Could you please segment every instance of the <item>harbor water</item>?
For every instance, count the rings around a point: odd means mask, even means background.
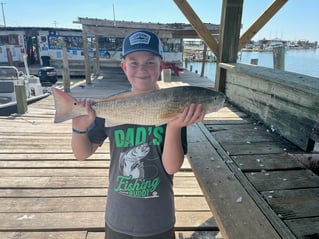
[[[286,50],[285,57],[285,70],[288,71],[298,73],[315,77],[319,78],[319,49],[295,50],[288,49],[290,50]],[[243,52],[238,53],[238,62],[250,64],[251,59],[258,59],[258,65],[266,67],[273,68],[273,52]],[[209,79],[214,80],[216,71],[216,63],[207,62],[205,65],[204,77]],[[202,62],[189,62],[187,67],[188,71],[192,65],[192,72],[196,72],[200,75],[201,71]]]

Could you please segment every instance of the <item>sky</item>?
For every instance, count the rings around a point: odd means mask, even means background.
[[[84,17],[114,20],[112,19],[128,21],[162,23],[190,23],[178,8],[173,0],[65,0],[57,0],[53,1],[37,0],[0,0],[1,5],[3,10],[0,15],[0,25],[4,25],[4,20],[8,26],[49,27],[69,28],[80,29],[82,25],[72,23],[80,17]],[[311,42],[319,41],[319,0],[289,0],[277,13],[255,36],[253,40],[281,38],[279,39],[294,41],[303,40],[307,40]],[[222,0],[188,0],[188,2],[203,22],[207,23],[220,24]],[[274,0],[244,0],[242,20],[242,35],[248,28],[271,4]]]

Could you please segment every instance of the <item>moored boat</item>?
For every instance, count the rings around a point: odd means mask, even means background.
[[[23,85],[25,89],[25,93],[27,102],[29,104],[40,99],[45,97],[49,95],[49,88],[42,86],[39,77],[32,75],[24,73],[13,66],[0,66],[0,116],[7,116],[14,113],[17,113],[17,106],[16,85]]]

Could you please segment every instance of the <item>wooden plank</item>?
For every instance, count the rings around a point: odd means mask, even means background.
[[[247,155],[266,154],[278,154],[288,152],[294,152],[298,149],[296,147],[290,144],[278,141],[264,142],[258,142],[252,143],[248,141],[244,142],[246,143],[239,143],[241,142],[234,143],[230,143],[226,142],[222,143],[222,145],[230,156],[237,155]]]
[[[86,239],[105,239],[105,233],[103,232],[88,232]]]
[[[195,174],[204,193],[222,234],[226,238],[255,238],[256,234],[260,236],[259,238],[280,238],[277,233],[244,188],[225,164],[223,160],[209,143],[204,135],[202,134],[197,125],[189,126],[188,140],[189,144],[189,159]],[[238,221],[242,225],[246,226],[239,226]]]
[[[42,177],[31,176],[27,177],[1,177],[0,188],[79,188],[84,187],[97,188],[106,187],[108,184],[108,177],[89,177],[85,176],[77,177],[65,177],[67,176],[59,177]],[[175,177],[174,180],[174,188],[195,188],[199,186],[195,178],[189,177]]]
[[[319,97],[318,93],[319,86],[318,82],[315,78],[294,73],[282,71],[277,71],[263,67],[251,67],[247,65],[239,64],[224,64],[222,65],[227,71],[227,96],[229,101],[241,107],[273,128],[278,133],[301,148],[306,151],[312,151],[314,144],[314,139],[318,138]]]
[[[52,161],[67,161],[71,160],[72,161],[76,161],[74,156],[72,152],[66,153],[67,152],[57,153],[44,154],[37,152],[36,152],[25,154],[16,153],[12,152],[10,153],[6,153],[1,150],[0,151],[0,155],[1,161],[12,161],[10,160],[19,161],[43,161],[43,160],[47,161],[51,160]],[[103,161],[111,159],[110,158],[110,153],[108,152],[96,152],[95,154],[90,157],[85,162],[99,161]]]
[[[308,218],[315,217],[319,217],[319,204],[318,206],[319,198],[319,188],[311,188],[309,189],[305,189],[283,190],[275,190],[264,192],[262,193],[275,212],[283,219]]]
[[[39,197],[43,198],[52,197],[95,197],[104,196],[104,198],[107,194],[107,187],[105,186],[106,187],[94,188],[59,188],[53,189],[49,188],[37,189],[30,189],[20,188],[16,189],[6,188],[0,190],[0,198],[35,198]]]
[[[278,215],[274,213],[269,205],[265,201],[260,194],[253,186],[248,180],[244,173],[234,164],[230,156],[220,144],[212,137],[210,133],[203,124],[199,123],[197,124],[202,132],[208,140],[216,150],[221,158],[222,158],[229,168],[239,181],[243,187],[249,194],[251,198],[255,201],[258,206],[274,227],[280,234],[284,238],[295,238],[291,231],[282,221],[278,216]],[[214,156],[210,160],[215,161]]]
[[[105,232],[92,232],[82,231],[70,232],[66,231],[62,232],[48,231],[50,232],[0,232],[0,238],[11,239],[18,239],[16,238],[23,239],[46,239],[50,238],[59,239],[105,239]],[[175,231],[176,238],[183,239],[194,239],[192,238],[201,239],[213,238],[216,239],[222,239],[222,237],[217,230],[213,230],[209,231]]]
[[[104,166],[98,167],[78,167],[64,168],[63,166],[55,168],[46,168],[36,167],[29,168],[17,167],[10,169],[10,167],[5,168],[0,170],[0,174],[4,177],[27,177],[31,175],[33,176],[42,177],[48,176],[53,177],[67,176],[70,177],[80,177],[84,175],[87,177],[94,177],[98,176],[99,177],[108,176],[109,172],[108,171],[109,166]],[[193,173],[187,170],[185,171],[180,171],[173,176],[178,177],[194,177]]]
[[[0,238],[11,239],[31,239],[29,238],[36,239],[46,239],[50,238],[59,239],[105,239],[105,232],[89,232],[85,231],[67,232],[68,231],[62,232],[55,232],[51,231],[49,232],[0,232]],[[209,238],[220,239],[222,238],[218,231],[212,231],[175,231],[176,238],[181,239],[205,239]]]
[[[257,172],[253,174],[247,172],[246,175],[249,180],[259,192],[264,191],[291,189],[319,187],[319,177],[313,173],[309,170],[291,170],[287,171],[271,171]]]
[[[99,188],[57,188],[53,189],[49,188],[37,189],[12,189],[8,188],[0,190],[0,198],[33,198],[40,197],[44,198],[49,197],[85,197],[92,196],[90,197],[107,196],[107,187],[101,187]],[[198,187],[194,188],[194,187],[189,188],[181,187],[174,187],[174,192],[175,196],[183,196],[187,197],[192,196],[203,196],[202,190]]]
[[[257,128],[253,128],[253,126],[250,127],[252,128],[245,128],[238,126],[236,128],[232,129],[227,129],[225,126],[223,130],[219,130],[215,132],[211,132],[214,137],[220,142],[223,143],[227,142],[236,143],[241,143],[245,142],[248,143],[261,142],[278,141],[278,139],[275,139],[274,136],[269,133],[265,134],[264,134],[259,131],[267,131],[264,129],[258,130]],[[209,128],[210,131],[214,130],[214,128],[212,128],[213,127]]]
[[[233,155],[232,158],[238,167],[244,172],[253,172],[265,170],[276,170],[297,169],[301,169],[305,168],[302,164],[286,153],[282,153],[280,154],[264,154],[242,155]]]
[[[315,239],[319,238],[319,217],[314,217],[316,218],[302,218],[289,220],[285,220],[285,222],[292,230],[298,238],[307,238],[311,239],[311,238]]]
[[[65,212],[41,213],[34,212],[30,213],[0,213],[0,232],[9,231],[35,231],[52,230],[57,231],[62,230],[77,231],[81,231],[85,230],[90,231],[104,231],[104,212]],[[178,230],[188,228],[208,229],[216,229],[217,227],[211,212],[196,212],[192,211],[190,212],[176,212],[176,224],[175,226]]]
[[[4,175],[6,173],[6,169],[16,169],[20,168],[25,169],[31,168],[29,169],[42,169],[49,168],[53,169],[62,168],[60,169],[74,168],[78,169],[82,168],[86,169],[95,168],[107,169],[109,167],[110,163],[109,161],[95,161],[91,160],[83,161],[78,161],[74,159],[75,160],[63,161],[56,161],[52,160],[48,161],[44,160],[45,161],[39,161],[41,160],[35,161],[31,160],[25,161],[20,160],[18,161],[0,161],[0,170],[4,171]],[[36,173],[37,176],[41,176],[40,174]],[[26,171],[22,174],[26,174],[27,170]],[[90,171],[91,170],[86,171],[89,173]],[[71,171],[67,171],[65,172],[69,172]],[[33,174],[28,174],[31,175]]]
[[[44,232],[1,232],[0,230],[0,238],[7,239],[18,239],[46,239],[50,238],[59,239],[86,239],[87,237],[87,232],[85,231],[64,231],[58,232],[54,231]],[[104,232],[103,234],[103,239],[104,239]]]
[[[223,238],[221,234],[217,231],[211,230],[213,231],[175,231],[175,237],[178,239],[221,239]]]
[[[42,198],[38,197],[32,198],[0,198],[0,213],[9,212],[19,212],[28,213],[37,212],[37,213],[44,212],[86,212],[84,211],[95,212],[104,211],[106,203],[106,196],[98,197],[83,197],[66,197]],[[208,207],[204,197],[195,197],[190,196],[186,197],[175,197],[175,205],[176,211],[198,211],[196,212],[205,211],[209,211],[209,207]]]

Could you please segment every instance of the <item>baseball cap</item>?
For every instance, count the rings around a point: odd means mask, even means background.
[[[122,55],[123,58],[127,55],[134,52],[141,51],[145,51],[150,52],[163,58],[163,49],[162,44],[158,36],[152,32],[145,30],[139,30],[133,32],[126,37],[125,38],[123,42]]]

